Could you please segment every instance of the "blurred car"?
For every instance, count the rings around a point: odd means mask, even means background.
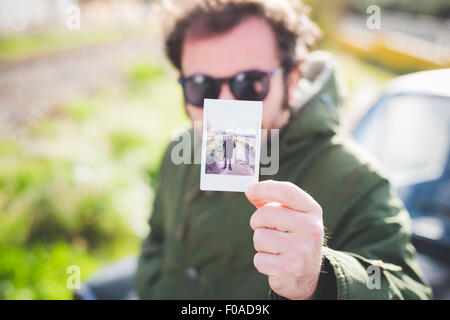
[[[450,299],[450,68],[411,74],[397,78],[387,83],[385,90],[376,102],[356,125],[352,133],[356,141],[371,152],[379,161],[386,171],[412,218],[413,243],[419,252],[419,262],[426,278],[432,287],[435,299]]]

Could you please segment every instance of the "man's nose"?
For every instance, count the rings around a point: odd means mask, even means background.
[[[228,84],[226,82],[222,84],[221,89],[219,96],[219,99],[234,100],[235,100],[235,98],[232,93]]]

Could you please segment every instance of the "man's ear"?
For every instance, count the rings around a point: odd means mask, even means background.
[[[298,68],[294,68],[289,72],[287,81],[288,89],[288,99],[289,105],[292,105],[294,97],[294,94],[297,89],[299,80],[301,79],[301,72]]]

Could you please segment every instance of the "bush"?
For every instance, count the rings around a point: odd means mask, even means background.
[[[132,85],[138,85],[147,84],[150,82],[158,80],[162,76],[164,72],[163,66],[158,64],[152,63],[146,60],[142,60],[134,64],[128,71],[128,77]]]
[[[51,244],[36,243],[29,247],[0,247],[0,299],[70,299],[72,296],[72,290],[67,287],[67,279],[71,275],[67,273],[67,268],[71,265],[76,265],[80,267],[81,273],[81,281],[86,280],[88,275],[98,268],[101,264],[98,258],[93,258],[83,247],[71,246],[64,242],[58,242]]]
[[[145,146],[146,141],[142,135],[138,133],[127,130],[115,130],[111,132],[109,137],[112,155],[117,158],[123,156],[128,152],[134,149]]]
[[[87,183],[76,183],[73,179],[75,166],[71,163],[38,159],[23,159],[16,162],[14,166],[0,168],[0,191],[9,197],[0,202],[0,209],[2,213],[0,217],[0,244],[30,244],[36,241],[50,242],[60,240],[70,243],[75,240],[82,240],[91,249],[108,244],[119,235],[125,235],[132,236],[124,216],[116,210],[114,199],[115,193],[113,189],[104,188]]]

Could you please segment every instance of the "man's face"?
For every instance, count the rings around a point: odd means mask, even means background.
[[[271,27],[265,20],[254,17],[249,17],[230,30],[224,33],[203,38],[187,37],[183,43],[181,62],[182,66],[182,75],[188,77],[198,73],[216,78],[225,78],[234,76],[241,72],[251,70],[272,71],[280,67],[276,37]],[[269,92],[263,103],[262,127],[266,129],[280,128],[286,123],[289,112],[281,107],[286,100],[286,92],[283,77],[283,72],[277,72],[271,79]],[[203,121],[203,109],[188,103],[186,106],[187,112],[192,121]],[[235,100],[227,83],[223,83],[219,99]]]

